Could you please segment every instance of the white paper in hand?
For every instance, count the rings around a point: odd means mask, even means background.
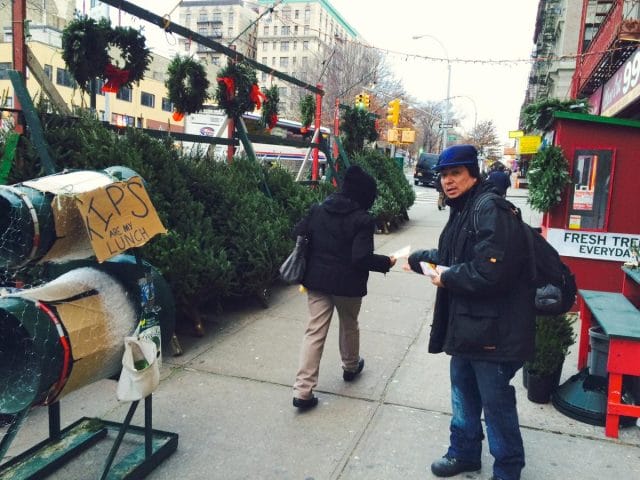
[[[396,258],[397,259],[408,257],[410,253],[410,245],[408,245],[388,255],[391,257],[391,256]]]
[[[421,269],[425,275],[431,278],[438,276],[449,268],[445,266],[432,264],[427,262],[420,262]]]

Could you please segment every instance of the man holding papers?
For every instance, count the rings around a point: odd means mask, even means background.
[[[438,288],[429,345],[429,353],[445,352],[450,355],[450,375],[452,394],[452,413],[449,448],[445,455],[430,466],[433,474],[439,477],[450,477],[463,472],[480,470],[482,441],[484,434],[481,419],[483,411],[490,450],[494,458],[492,479],[518,480],[525,463],[524,449],[519,427],[514,387],[509,384],[515,373],[533,353],[535,332],[534,289],[528,284],[526,249],[522,248],[525,240],[518,220],[511,210],[503,207],[499,193],[492,184],[481,180],[476,149],[471,145],[455,145],[444,150],[435,169],[441,172],[441,180],[450,210],[450,217],[440,236],[437,249],[415,251],[410,256],[407,268],[428,275]],[[482,195],[484,201],[476,203]]]

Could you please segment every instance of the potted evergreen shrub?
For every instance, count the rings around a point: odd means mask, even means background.
[[[530,361],[526,362],[523,368],[523,374],[525,378],[525,385],[528,390],[527,399],[536,403],[548,403],[552,393],[558,386],[564,360],[569,351],[569,347],[574,344],[576,336],[573,329],[573,324],[575,320],[575,316],[569,313],[555,316],[541,316],[536,318],[536,326],[535,351],[534,358]]]

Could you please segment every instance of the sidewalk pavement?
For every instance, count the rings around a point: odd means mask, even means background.
[[[451,408],[447,356],[426,353],[435,289],[424,277],[403,271],[400,264],[386,275],[372,273],[361,313],[361,353],[367,363],[357,382],[343,383],[337,344],[337,321],[332,324],[321,365],[319,385],[315,392],[321,401],[316,409],[300,414],[292,405],[292,387],[307,316],[306,297],[294,286],[275,286],[268,309],[249,301],[208,318],[203,338],[181,337],[184,355],[164,358],[161,383],[153,398],[153,428],[180,434],[178,449],[146,478],[154,479],[351,480],[392,480],[433,479],[428,466],[446,452]],[[528,402],[519,371],[514,379],[527,458],[522,480],[591,479],[637,480],[640,476],[640,427],[621,428],[619,440],[605,437],[604,428],[581,423],[559,413],[551,404],[541,405]],[[410,220],[392,234],[375,236],[377,252],[390,253],[409,244],[412,249],[434,246],[448,213],[437,211],[434,189],[416,188],[420,198],[409,212]],[[129,405],[115,400],[116,381],[103,379],[61,399],[62,427],[82,417],[96,417],[122,423]],[[48,478],[64,480],[99,479],[111,442],[104,440]],[[8,453],[14,456],[47,437],[47,409],[34,407]],[[454,478],[489,479],[492,462],[485,440],[482,472],[461,475]],[[563,381],[576,372],[576,346],[564,365]],[[133,424],[143,425],[142,408],[138,408]],[[509,198],[523,206],[527,204],[517,192]]]

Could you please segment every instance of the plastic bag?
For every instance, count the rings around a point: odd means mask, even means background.
[[[152,393],[158,387],[160,375],[156,344],[152,340],[143,338],[133,337],[124,337],[125,350],[122,360],[122,369],[118,383],[116,394],[119,401],[135,401],[143,399]]]

